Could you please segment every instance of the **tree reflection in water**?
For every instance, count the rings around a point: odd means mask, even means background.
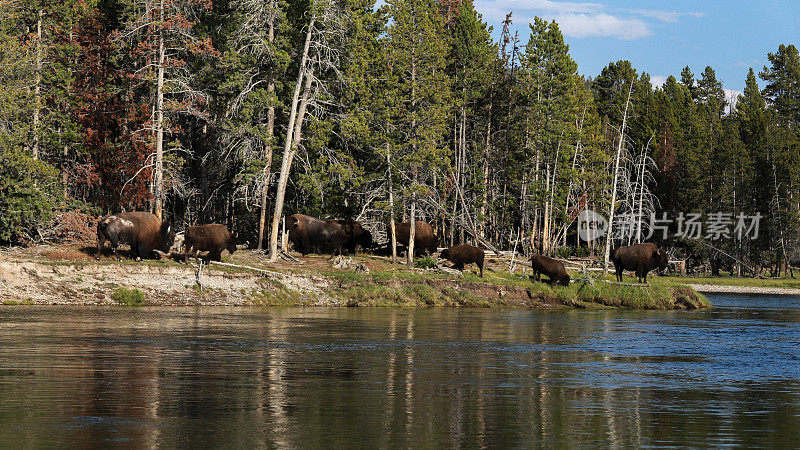
[[[8,307],[0,309],[0,394],[0,441],[7,446],[85,446],[122,441],[137,447],[255,447],[390,446],[441,447],[526,446],[751,445],[796,446],[800,441],[798,399],[800,312],[779,299],[763,299],[756,314],[753,299],[714,298],[724,305],[708,312],[537,311],[466,309],[164,309]]]

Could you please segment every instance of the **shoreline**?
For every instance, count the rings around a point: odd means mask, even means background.
[[[746,294],[784,295],[787,296],[796,296],[800,297],[800,289],[792,288],[765,287],[753,286],[719,285],[703,284],[686,284],[686,286],[690,287],[698,292],[705,293],[723,293]]]
[[[247,306],[416,307],[501,307],[539,309],[566,308],[659,309],[663,310],[707,308],[711,306],[705,297],[686,285],[656,283],[645,288],[604,283],[585,284],[577,280],[568,287],[552,287],[516,273],[508,273],[506,261],[489,259],[485,275],[482,279],[469,268],[461,274],[450,269],[423,269],[391,264],[383,258],[366,255],[351,256],[357,270],[333,267],[326,257],[308,256],[300,262],[281,261],[270,263],[261,252],[244,250],[224,259],[236,265],[205,265],[199,277],[196,268],[173,260],[121,261],[104,257],[97,261],[89,247],[40,246],[0,251],[0,304],[127,306]]]

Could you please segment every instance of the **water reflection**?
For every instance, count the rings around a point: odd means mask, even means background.
[[[798,300],[775,298],[714,297],[719,308],[701,313],[667,312],[477,310],[329,309],[111,309],[17,307],[0,309],[0,441],[6,446],[86,446],[118,442],[137,447],[386,447],[390,446],[443,447],[523,446],[746,445],[796,446],[800,439],[798,389],[800,341]]]

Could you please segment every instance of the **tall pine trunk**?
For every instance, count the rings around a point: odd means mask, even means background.
[[[263,241],[266,230],[265,230],[267,210],[267,201],[272,160],[273,154],[272,141],[274,132],[275,112],[275,108],[273,99],[275,92],[275,74],[274,65],[270,69],[268,83],[268,94],[270,98],[270,103],[267,114],[267,136],[265,162],[263,173],[265,184],[262,193],[260,207],[258,249],[263,250]],[[269,29],[268,34],[268,42],[274,43],[274,25],[275,17],[271,13],[268,25]],[[270,5],[273,12],[276,7],[276,0],[271,0]]]

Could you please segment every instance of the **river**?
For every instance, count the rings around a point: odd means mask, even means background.
[[[701,446],[799,446],[800,437],[800,298],[713,294],[714,309],[699,312],[484,309],[282,308],[240,309],[0,306],[0,440],[4,447],[85,447],[89,446],[254,448],[362,447]]]

